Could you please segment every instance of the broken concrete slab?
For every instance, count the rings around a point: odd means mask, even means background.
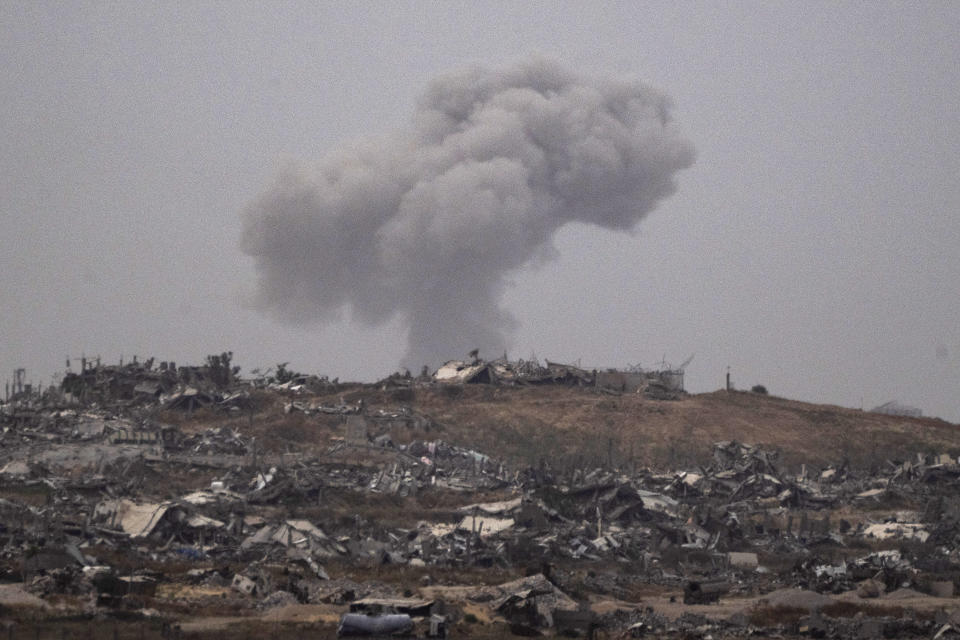
[[[747,569],[749,570],[756,569],[759,565],[758,557],[756,553],[752,552],[729,552],[727,555],[728,564],[732,567],[740,569]]]

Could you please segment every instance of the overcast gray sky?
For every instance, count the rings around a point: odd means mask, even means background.
[[[286,326],[246,305],[256,286],[255,263],[239,250],[244,213],[285,167],[318,164],[333,150],[410,128],[416,102],[434,77],[476,63],[496,69],[539,54],[584,73],[637,78],[673,99],[673,125],[696,149],[696,162],[677,174],[678,189],[630,233],[574,223],[558,230],[554,258],[514,271],[501,303],[519,322],[508,353],[597,366],[652,365],[664,358],[675,364],[696,353],[686,375],[689,391],[719,389],[728,365],[739,388],[761,383],[780,396],[866,408],[894,399],[955,422],[960,421],[960,117],[960,4],[954,2],[472,3],[0,2],[0,379],[22,365],[36,383],[64,370],[64,357],[98,354],[111,363],[135,354],[192,363],[226,349],[247,369],[288,361],[299,370],[361,380],[375,380],[395,370],[407,347],[399,319],[375,328],[351,322],[349,312],[327,325]]]

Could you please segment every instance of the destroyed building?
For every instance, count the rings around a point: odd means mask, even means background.
[[[512,362],[504,358],[488,362],[477,359],[470,361],[451,360],[445,363],[435,373],[433,377],[436,382],[463,384],[507,384],[536,385],[548,384],[576,386],[589,386],[622,393],[647,393],[665,399],[684,393],[684,371],[680,368],[665,367],[655,370],[647,370],[637,367],[622,370],[610,368],[588,370],[576,365],[555,363],[548,360],[541,366],[537,360]]]
[[[922,417],[923,414],[921,409],[911,406],[902,404],[896,401],[889,401],[870,410],[871,412],[889,415],[912,417]]]
[[[59,398],[15,400],[0,407],[0,622],[27,638],[38,623],[71,625],[76,620],[142,625],[147,637],[169,637],[173,626],[189,631],[213,610],[248,624],[288,624],[283,632],[311,638],[397,632],[419,637],[464,637],[483,629],[493,637],[606,634],[610,637],[947,637],[960,627],[960,468],[956,451],[918,452],[865,469],[848,463],[787,465],[777,449],[730,439],[714,442],[696,464],[644,466],[617,464],[614,457],[563,467],[556,458],[523,461],[506,457],[508,442],[496,451],[459,443],[445,407],[460,401],[445,390],[484,371],[489,383],[531,398],[549,384],[551,393],[597,399],[605,413],[632,390],[597,385],[601,373],[566,365],[501,362],[450,363],[437,380],[400,376],[393,384],[351,385],[308,376],[285,382],[215,378],[204,367],[94,366],[67,382]],[[644,396],[636,400],[655,411],[678,403]],[[305,622],[299,616],[321,607],[325,616]],[[500,395],[489,405],[501,412],[506,401]],[[12,608],[14,595],[34,609]]]

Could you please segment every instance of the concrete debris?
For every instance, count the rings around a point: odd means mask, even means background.
[[[256,583],[248,578],[239,574],[235,575],[231,584],[232,588],[246,595],[251,596],[255,594],[256,590]]]
[[[391,614],[376,616],[349,613],[342,616],[337,631],[338,637],[364,636],[377,636],[408,635],[413,631],[413,622],[410,616],[406,614]]]
[[[482,515],[483,516],[467,516],[463,518],[457,527],[458,531],[470,531],[472,535],[483,538],[495,535],[514,527],[515,521],[511,518],[499,518]]]
[[[350,611],[367,614],[392,613],[402,613],[420,617],[429,616],[435,604],[435,600],[426,600],[410,598],[394,598],[368,597],[354,600],[350,605]]]
[[[298,374],[242,382],[222,356],[201,367],[178,367],[168,362],[86,367],[66,377],[55,396],[23,396],[0,407],[0,583],[14,583],[41,602],[80,597],[96,612],[136,611],[209,592],[237,611],[279,611],[304,605],[338,607],[338,636],[397,634],[442,638],[455,625],[498,624],[516,635],[590,635],[601,629],[611,637],[958,637],[960,614],[950,619],[960,572],[960,465],[945,453],[900,460],[866,471],[843,463],[824,469],[787,469],[775,451],[734,441],[717,442],[705,465],[653,470],[585,466],[564,470],[513,465],[492,452],[448,442],[439,419],[403,405],[420,386],[470,384],[567,384],[606,389],[600,393],[682,393],[682,381],[644,371],[613,372],[531,361],[449,362],[433,376],[394,375],[374,387],[384,406],[371,407],[354,387]],[[323,433],[322,448],[278,451],[270,449],[268,428],[254,422],[250,408],[255,406],[287,427]],[[406,585],[377,581],[383,575],[403,575]],[[932,601],[921,616],[909,612],[921,601]],[[467,584],[446,584],[461,574]]]
[[[0,475],[16,477],[25,477],[30,475],[31,471],[29,465],[22,461],[9,461],[0,471]]]
[[[578,603],[561,590],[543,574],[535,575],[501,584],[493,587],[478,588],[469,595],[470,600],[487,603],[491,611],[503,616],[508,622],[513,633],[520,635],[539,635],[541,631],[548,630],[554,627],[554,612],[558,610],[569,611],[577,611]]]
[[[433,381],[445,384],[534,385],[564,385],[595,388],[604,392],[621,393],[642,393],[652,399],[667,400],[679,398],[684,392],[684,373],[682,369],[673,369],[666,366],[657,370],[645,370],[634,366],[626,370],[611,369],[587,370],[575,365],[555,363],[548,361],[543,366],[536,360],[512,362],[504,358],[488,362],[476,358],[471,361],[451,360],[442,365],[433,375]]]
[[[709,582],[689,581],[684,586],[684,595],[683,600],[684,604],[707,604],[716,602],[730,591],[730,585],[724,582]]]
[[[869,537],[884,540],[891,538],[900,538],[915,539],[921,542],[925,542],[930,537],[923,524],[915,523],[909,523],[894,522],[890,523],[876,523],[866,526],[863,530],[863,535]]]

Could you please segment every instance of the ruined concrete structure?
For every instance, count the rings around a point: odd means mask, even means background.
[[[537,360],[512,362],[504,358],[488,362],[476,359],[470,362],[455,360],[449,361],[439,368],[433,377],[437,382],[467,384],[552,384],[595,387],[625,393],[647,392],[665,397],[684,392],[684,370],[678,369],[644,370],[636,367],[628,370],[608,369],[585,369],[575,365],[555,363],[548,360],[542,367]]]
[[[729,440],[716,442],[703,463],[650,469],[599,462],[562,469],[546,454],[535,466],[507,461],[509,442],[492,452],[448,441],[451,431],[438,411],[413,409],[402,400],[427,388],[437,397],[460,398],[479,371],[486,371],[488,384],[576,385],[608,406],[610,395],[671,388],[671,378],[636,370],[624,378],[556,363],[477,362],[447,364],[438,381],[399,374],[370,385],[342,385],[299,374],[283,383],[262,378],[221,383],[202,368],[157,369],[147,363],[95,368],[65,384],[76,392],[0,403],[0,619],[18,634],[43,615],[100,620],[162,620],[168,628],[223,610],[250,624],[322,605],[337,621],[294,622],[299,637],[401,632],[416,637],[461,637],[488,630],[496,637],[606,633],[608,637],[947,637],[960,627],[960,603],[954,595],[960,574],[960,466],[952,453],[910,455],[872,469],[784,467],[776,450]],[[4,603],[11,592],[39,608],[22,615]],[[183,398],[205,398],[202,422]],[[270,436],[292,431],[282,447],[269,448]],[[164,387],[160,394],[135,392],[144,383]]]
[[[871,412],[884,414],[911,417],[922,417],[922,411],[918,408],[901,404],[896,401],[890,401],[871,409]]]

